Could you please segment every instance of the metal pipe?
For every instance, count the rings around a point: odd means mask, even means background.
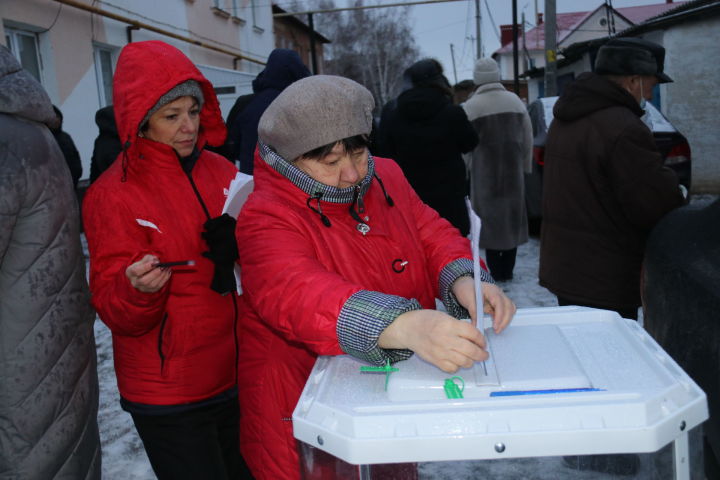
[[[376,8],[397,7],[425,4],[442,3],[462,1],[465,0],[424,0],[422,1],[418,1],[377,5],[369,5],[354,7],[348,7],[327,9],[306,11],[278,13],[272,15],[274,17],[279,17],[296,16],[314,13],[324,13],[344,11],[370,9]]]
[[[266,63],[233,51],[212,45],[184,36],[126,17],[74,0],[53,0],[53,1],[93,13],[128,24],[139,29],[141,28],[147,30],[207,49],[212,50],[229,55],[237,59],[238,58],[262,65]]]
[[[520,92],[519,82],[518,47],[518,35],[517,12],[517,0],[512,0],[512,19],[513,23],[512,27],[513,45],[513,55],[514,89],[514,93],[519,96]]]
[[[318,70],[316,54],[315,29],[314,31],[313,13],[308,13],[308,26],[310,31],[309,40],[311,61],[312,71],[313,74],[319,74]]]

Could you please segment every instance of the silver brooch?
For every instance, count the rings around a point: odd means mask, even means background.
[[[370,227],[367,224],[363,223],[358,223],[356,227],[357,230],[364,235],[365,235],[370,231]]]

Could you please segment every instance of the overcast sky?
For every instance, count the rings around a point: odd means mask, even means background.
[[[472,67],[474,62],[476,45],[475,0],[462,0],[448,3],[416,5],[411,8],[416,39],[424,55],[434,57],[442,62],[447,76],[451,83],[455,82],[450,44],[454,46],[455,69],[457,73],[457,81],[472,78]],[[512,23],[512,0],[481,0],[481,34],[484,54],[489,57],[499,46],[499,25]],[[590,11],[605,3],[603,0],[556,0],[556,12]],[[540,12],[544,12],[544,0],[517,0],[518,23],[524,10],[526,22],[535,25],[535,3]],[[615,8],[662,3],[666,3],[662,0],[613,0],[612,4]],[[384,0],[378,3],[398,3],[403,0]]]

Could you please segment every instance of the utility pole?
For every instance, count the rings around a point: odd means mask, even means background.
[[[512,19],[513,23],[512,25],[513,47],[513,61],[514,83],[514,93],[519,96],[520,92],[519,82],[518,49],[518,35],[517,12],[517,0],[512,0]]]
[[[316,51],[315,44],[315,34],[313,18],[313,11],[308,14],[308,25],[310,32],[310,50],[311,58],[312,74],[318,74],[317,61]]]
[[[454,85],[458,83],[456,71],[456,66],[454,52],[454,46],[451,42],[450,46],[452,63],[453,67],[454,83]]]
[[[476,12],[476,31],[477,49],[476,58],[482,58],[482,49],[481,26],[481,7],[480,0],[475,0]]]
[[[545,57],[546,62],[545,71],[545,97],[557,96],[557,53],[556,24],[556,4],[555,0],[545,0]]]

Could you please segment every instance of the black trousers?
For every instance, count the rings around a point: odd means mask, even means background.
[[[498,250],[486,249],[486,260],[491,274],[496,281],[507,281],[513,279],[513,270],[515,265],[516,259],[517,248],[506,250]]]
[[[631,319],[638,320],[638,308],[624,308],[620,307],[618,308],[596,305],[585,302],[579,302],[571,300],[557,296],[559,306],[574,305],[582,306],[601,309],[610,310],[617,312],[621,317]]]
[[[136,428],[142,441],[154,472],[159,480],[188,480],[205,479],[222,480],[253,479],[239,451],[239,406],[237,398],[219,404],[206,406],[176,414],[162,415],[147,415],[131,414]]]

